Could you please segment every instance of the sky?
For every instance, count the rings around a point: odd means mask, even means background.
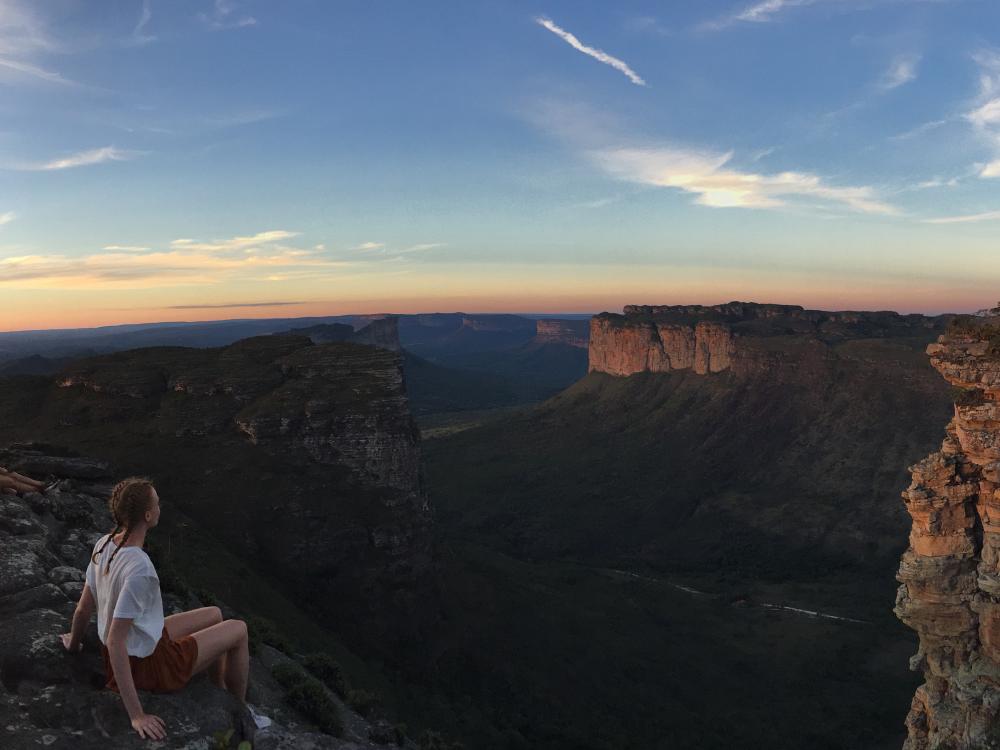
[[[0,331],[158,321],[424,311],[599,312],[633,304],[685,304],[748,300],[829,309],[893,309],[905,312],[965,312],[994,305],[1000,297],[1000,8],[996,0],[706,0],[678,2],[283,0],[0,0]]]

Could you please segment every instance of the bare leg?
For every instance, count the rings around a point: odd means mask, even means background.
[[[196,673],[208,668],[221,656],[225,655],[225,669],[224,678],[227,689],[242,702],[245,702],[249,669],[248,634],[246,624],[240,620],[227,620],[191,634],[200,648],[193,672]]]
[[[211,606],[174,614],[165,618],[165,625],[172,640],[176,640],[204,629],[223,622],[221,610],[217,607]],[[226,654],[224,653],[208,666],[209,680],[219,688],[225,689]]]
[[[6,474],[16,481],[39,489],[44,487],[45,483],[15,472],[11,471]]]

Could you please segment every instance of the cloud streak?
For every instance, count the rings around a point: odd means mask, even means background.
[[[166,307],[166,309],[188,310],[193,309],[245,308],[291,306],[305,304],[305,301],[271,301],[267,302],[233,303],[191,305],[171,305]]]
[[[983,50],[972,56],[980,68],[979,93],[974,108],[964,115],[964,119],[968,121],[974,129],[990,146],[995,158],[979,166],[979,176],[983,178],[1000,178],[1000,148],[1000,53],[996,50]]]
[[[146,28],[149,24],[152,18],[152,11],[151,0],[143,0],[140,17],[133,31],[129,41],[132,45],[141,46],[148,44],[156,40],[157,36],[146,33]]]
[[[599,49],[583,44],[576,36],[560,27],[546,17],[538,17],[534,20],[541,26],[562,39],[576,50],[596,60],[617,70],[623,74],[634,84],[638,86],[647,86],[646,82],[626,63],[620,59],[612,56]]]
[[[77,85],[75,82],[65,78],[57,72],[47,70],[33,64],[18,60],[0,57],[0,68],[4,68],[52,83],[69,86]]]
[[[16,218],[16,214],[12,211],[8,211],[0,214],[0,226],[7,224],[11,222]]]
[[[108,245],[100,252],[79,256],[60,254],[37,254],[0,257],[0,288],[9,287],[35,289],[148,289],[181,286],[219,286],[239,282],[275,282],[326,279],[345,280],[347,269],[384,274],[384,258],[380,252],[374,257],[342,259],[329,254],[321,244],[308,248],[289,246],[286,242],[300,236],[298,232],[275,229],[251,234],[209,240],[181,238],[169,242],[167,249],[156,249],[135,245]],[[440,246],[440,242],[408,247],[387,260],[406,262],[403,253]]]
[[[770,175],[737,170],[728,166],[734,152],[718,153],[668,147],[617,147],[591,151],[590,156],[605,172],[614,177],[638,184],[676,189],[694,195],[696,204],[717,208],[751,208],[772,209],[788,206],[788,198],[806,198],[842,206],[859,213],[886,215],[899,214],[896,208],[878,198],[872,188],[867,186],[830,186],[818,176],[808,173],[788,171]]]
[[[698,28],[706,31],[720,30],[741,22],[750,23],[765,23],[774,21],[779,14],[789,8],[810,5],[819,0],[761,0],[737,12],[721,18],[701,24]]]
[[[911,54],[909,55],[902,55],[895,58],[889,68],[883,75],[878,85],[879,90],[890,91],[916,79],[918,66],[921,58],[919,55]]]
[[[133,158],[136,152],[122,150],[112,146],[108,146],[75,153],[65,157],[41,163],[19,167],[20,169],[30,171],[53,171],[93,165],[111,161],[123,161]]]
[[[923,220],[923,223],[932,224],[947,224],[970,223],[975,223],[987,221],[995,221],[1000,220],[1000,211],[993,211],[976,214],[942,217]]]
[[[257,25],[257,20],[251,16],[234,16],[237,6],[232,0],[214,0],[212,13],[199,13],[198,18],[211,29],[218,30],[241,28]]]

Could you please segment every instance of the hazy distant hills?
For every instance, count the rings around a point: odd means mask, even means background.
[[[290,332],[308,336],[316,343],[350,341],[406,351],[405,375],[414,413],[420,416],[434,413],[489,409],[545,400],[586,374],[587,359],[585,345],[589,323],[585,316],[540,319],[508,314],[433,313],[406,315],[354,315],[313,318],[214,321],[199,323],[164,323],[67,330],[0,333],[0,377],[19,374],[54,374],[74,358],[151,346],[216,347],[252,336]]]

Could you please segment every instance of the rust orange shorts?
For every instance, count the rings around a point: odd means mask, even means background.
[[[191,678],[198,653],[197,642],[191,634],[176,641],[171,640],[164,625],[163,632],[152,654],[146,657],[129,656],[131,671],[136,688],[152,692],[174,692],[184,687]],[[105,687],[119,693],[107,649],[102,643],[101,650],[108,680]]]

